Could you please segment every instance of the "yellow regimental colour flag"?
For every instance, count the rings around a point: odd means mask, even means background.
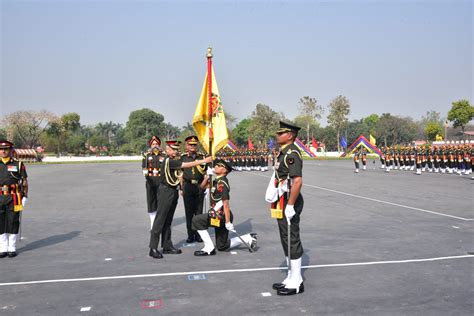
[[[211,82],[212,94],[211,100],[212,102],[212,110],[211,112],[213,140],[212,145],[212,156],[215,157],[216,152],[227,145],[228,141],[228,135],[225,117],[220,95],[214,73],[213,67],[211,67],[212,84]],[[211,127],[208,110],[209,110],[209,87],[208,83],[209,77],[207,73],[206,75],[199,100],[197,104],[193,119],[193,126],[203,148],[210,154],[209,142],[210,134],[210,127]]]
[[[370,140],[369,140],[371,144],[376,145],[376,141],[375,137],[373,137],[370,133],[369,136]]]

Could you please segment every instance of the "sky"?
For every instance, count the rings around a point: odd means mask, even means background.
[[[446,116],[454,100],[467,99],[472,103],[473,83],[473,3],[467,0],[393,1],[196,1],[28,0],[1,0],[1,47],[0,116],[19,110],[48,110],[59,115],[69,112],[80,113],[82,125],[108,121],[126,123],[130,111],[148,107],[164,115],[166,121],[180,127],[191,121],[205,76],[207,47],[212,45],[214,54],[213,63],[225,111],[240,119],[248,117],[260,102],[291,119],[298,115],[298,100],[304,96],[314,97],[325,107],[338,95],[345,95],[351,103],[350,120],[387,112],[418,119],[428,111],[437,111]],[[327,125],[324,116],[320,124]]]

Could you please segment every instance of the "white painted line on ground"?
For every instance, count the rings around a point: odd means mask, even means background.
[[[267,268],[258,268],[240,269],[218,270],[184,272],[159,273],[157,274],[123,275],[119,276],[95,277],[70,279],[61,279],[43,280],[18,282],[0,283],[0,286],[29,285],[34,284],[59,283],[108,280],[142,278],[159,277],[176,276],[202,274],[220,274],[229,273],[252,272],[282,270],[287,270],[287,267],[271,267]],[[354,266],[366,266],[373,265],[392,264],[411,263],[426,262],[457,259],[474,258],[474,254],[464,255],[442,257],[438,257],[422,259],[395,260],[389,261],[362,262],[354,263],[329,264],[304,266],[302,268],[308,269],[317,268],[345,267]]]
[[[236,255],[238,253],[234,251],[229,252],[233,255]]]
[[[437,212],[423,209],[409,206],[395,203],[376,199],[353,194],[335,190],[330,189],[322,187],[304,183],[303,186],[305,186],[331,192],[349,196],[353,197],[367,200],[380,203],[396,206],[400,207],[428,213],[457,219],[465,221],[473,221],[474,219],[470,219],[456,216]],[[250,173],[250,174],[262,177],[269,179],[270,177],[258,174],[256,174]]]
[[[452,228],[459,229],[459,227],[457,226],[452,226]]]
[[[82,307],[80,310],[81,312],[90,311],[91,309],[91,307]]]
[[[272,296],[270,292],[264,292],[260,294],[264,297],[268,297]]]
[[[111,261],[113,259],[111,258],[105,258],[105,261]]]

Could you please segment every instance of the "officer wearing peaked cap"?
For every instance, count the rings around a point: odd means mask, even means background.
[[[157,249],[161,234],[162,238],[163,254],[182,254],[181,249],[176,249],[173,245],[171,239],[171,228],[172,222],[178,201],[180,180],[183,168],[191,168],[198,165],[207,163],[212,161],[211,157],[206,158],[189,162],[183,162],[179,156],[180,142],[175,140],[170,140],[166,142],[166,156],[163,160],[160,167],[160,185],[158,198],[159,202],[157,215],[154,221],[150,236],[149,248],[150,248],[149,256],[158,259],[163,258],[162,253]]]
[[[276,132],[276,136],[280,149],[275,166],[275,183],[280,189],[281,195],[277,197],[272,205],[272,217],[277,219],[281,242],[287,261],[289,267],[287,277],[280,283],[273,284],[273,289],[277,290],[277,295],[292,295],[304,292],[303,279],[301,275],[301,262],[303,253],[303,249],[300,237],[300,230],[299,225],[304,203],[303,198],[300,192],[302,185],[302,171],[303,163],[301,154],[294,142],[300,129],[299,127],[280,121],[280,127]],[[290,241],[290,247],[288,247],[288,238]]]
[[[157,212],[158,206],[158,193],[160,181],[160,165],[164,158],[161,152],[161,140],[156,136],[152,136],[148,142],[149,150],[143,155],[142,160],[142,170],[146,180],[146,193],[148,213],[150,218],[150,224],[152,228]]]
[[[184,203],[188,238],[187,237],[186,243],[191,243],[195,241],[202,242],[200,237],[195,230],[192,229],[192,219],[195,215],[202,214],[203,212],[204,191],[200,186],[206,173],[207,169],[207,165],[198,165],[191,168],[183,169],[183,173],[181,186]],[[197,151],[199,142],[197,136],[193,135],[185,138],[186,148],[186,152],[181,155],[182,162],[191,162],[202,159],[205,156]]]
[[[12,157],[13,143],[6,140],[0,140],[0,258],[10,257],[11,258],[16,256],[16,244],[20,226],[20,212],[23,210],[27,200],[28,189],[27,174],[25,166],[22,162],[17,160]]]

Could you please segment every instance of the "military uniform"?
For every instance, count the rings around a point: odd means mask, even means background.
[[[357,149],[354,153],[354,157],[353,158],[355,166],[355,171],[353,172],[358,173],[359,171],[359,159],[360,157],[359,152]]]
[[[301,274],[301,260],[303,253],[303,249],[300,237],[300,229],[299,225],[304,203],[301,193],[299,193],[291,209],[287,204],[291,193],[294,178],[302,178],[302,171],[303,163],[302,156],[297,146],[292,142],[282,146],[277,157],[277,162],[275,166],[275,178],[278,186],[286,186],[289,190],[282,190],[287,192],[283,193],[276,202],[280,204],[280,209],[285,211],[280,216],[276,216],[279,230],[281,244],[285,255],[291,268],[287,277],[282,283],[275,283],[272,287],[277,290],[277,295],[292,295],[304,292],[303,280]],[[276,134],[292,133],[296,136],[300,128],[280,121],[280,128]],[[288,253],[288,236],[289,228],[287,215],[291,212],[290,247],[290,253]]]
[[[153,146],[150,150],[143,155],[142,160],[142,166],[143,174],[146,180],[146,190],[147,208],[150,219],[151,228],[153,225],[154,219],[155,219],[158,207],[158,195],[160,180],[160,169],[161,163],[164,158],[159,147],[161,145],[161,141],[157,136],[153,136],[148,143],[149,146]]]
[[[188,238],[185,242],[190,243],[197,241],[201,241],[200,237],[192,227],[192,218],[196,215],[203,213],[204,192],[200,186],[208,167],[199,165],[191,168],[183,169],[183,184],[182,188],[185,211]],[[181,155],[181,162],[191,162],[199,159],[203,159],[204,155],[200,153],[193,153],[189,152]],[[195,136],[190,136],[185,139],[186,143],[190,145],[198,145],[198,138]]]
[[[230,201],[230,185],[226,175],[217,175],[211,186],[210,201],[211,208],[207,213],[194,216],[192,223],[192,228],[198,232],[204,243],[204,248],[194,253],[195,256],[201,256],[216,255],[216,249],[220,251],[225,251],[238,246],[244,241],[253,249],[256,247],[256,239],[255,234],[247,234],[240,237],[235,237],[229,240],[229,230],[235,231],[233,228],[233,214],[229,209],[229,222],[226,223],[224,208],[224,201]],[[215,159],[214,166],[220,166],[226,169],[228,174],[233,168],[229,163],[222,159]],[[207,229],[212,226],[215,230],[216,247],[215,248]]]
[[[22,162],[15,159],[11,156],[0,158],[0,247],[0,258],[9,257],[14,257],[17,255],[16,250],[16,246],[20,225],[20,213],[23,209],[26,200],[28,187],[27,186],[27,174],[25,165]],[[9,150],[13,150],[13,144],[5,140],[0,140],[0,148]]]
[[[162,243],[163,253],[174,254],[182,253],[180,249],[175,249],[171,240],[171,227],[178,200],[179,193],[178,193],[180,181],[179,178],[182,174],[182,163],[181,159],[173,159],[167,155],[163,160],[160,167],[160,184],[158,198],[159,202],[158,207],[158,211],[152,227],[149,247],[153,250],[157,250],[161,234],[162,238]],[[175,141],[167,141],[167,146],[175,146],[179,149],[179,142]]]

